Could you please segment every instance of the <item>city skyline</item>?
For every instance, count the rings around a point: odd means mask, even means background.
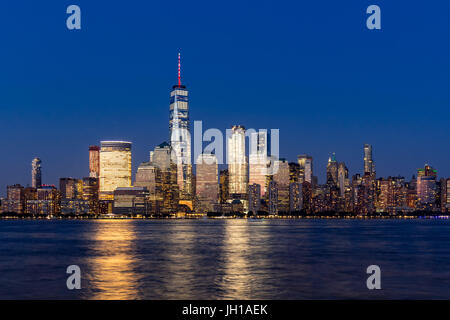
[[[267,139],[267,129],[245,136],[245,127],[240,125],[234,125],[230,130],[243,129],[242,135],[243,143],[239,150],[244,148],[243,159],[245,167],[244,169],[247,181],[243,181],[243,190],[247,188],[245,186],[249,185],[253,182],[248,180],[252,174],[252,168],[251,170],[252,160],[251,155],[259,153],[261,146],[256,137],[265,134],[263,139]],[[320,184],[326,184],[328,180],[330,161],[337,164],[336,159],[336,152],[329,152],[327,164],[324,168],[318,168],[313,163],[317,162],[316,158],[308,154],[298,154],[295,159],[288,159],[280,152],[279,160],[290,162],[300,162],[300,158],[306,158],[311,159],[312,166],[317,168],[310,173],[319,179],[316,181]],[[43,179],[41,171],[42,160],[36,155],[31,163],[31,168],[30,183],[15,182],[9,185],[20,184],[26,187],[30,186],[35,188],[39,185],[46,186],[55,186],[64,178],[74,178],[74,176],[66,175],[61,175],[56,182],[45,182],[45,172]],[[128,177],[128,185],[134,185],[136,175],[140,166],[147,161],[147,159],[137,160],[133,158],[131,149],[132,141],[114,140],[101,140],[99,144],[125,144],[129,150],[128,161],[128,170],[130,170]],[[170,99],[169,122],[169,137],[161,142],[165,143],[173,140],[175,135],[172,133],[174,108],[177,104],[177,93],[180,88],[186,92],[186,96],[182,102],[187,102],[187,90],[185,86],[181,85],[180,70],[180,54],[178,54],[178,84],[173,86]],[[352,172],[345,167],[347,177],[357,174],[372,173],[376,174],[376,169],[371,144],[364,143],[362,155],[362,170],[354,172]],[[100,169],[99,152],[101,155],[101,148],[95,145],[89,145],[88,161],[86,162],[87,174],[79,175],[83,177],[99,177]],[[182,160],[178,160],[185,164],[186,161],[193,162],[191,170],[196,175],[196,162],[192,158],[191,143],[188,143],[188,153],[189,161],[182,152]],[[418,173],[422,166],[418,166],[410,175],[392,174],[383,176],[378,174],[377,177],[402,177],[407,180],[412,177],[417,177]],[[188,112],[185,116],[186,120],[184,126],[189,133],[189,106],[183,107]],[[267,155],[270,153],[267,145],[263,142],[262,147],[266,149],[262,153],[264,159],[268,160]],[[180,179],[180,173],[177,173],[177,179],[181,190],[183,183],[183,178]],[[249,150],[249,144],[252,139],[256,143],[254,146],[255,150]],[[229,141],[224,141],[223,145],[226,151],[230,148]],[[183,139],[186,139],[187,135],[183,132],[181,141],[175,141],[175,144],[183,143]],[[265,162],[260,160],[253,160],[255,164],[252,166],[256,167],[259,164]],[[228,168],[229,163],[218,164],[220,168]],[[447,178],[447,177],[438,172],[437,178]],[[93,166],[99,166],[98,172],[93,172]],[[346,166],[349,164],[343,161],[338,164]],[[433,165],[425,161],[424,166]],[[261,194],[264,195],[265,191],[261,189]],[[201,153],[200,156],[209,155]],[[37,179],[32,176],[37,174]],[[338,169],[336,166],[336,176]],[[342,184],[338,180],[338,185]],[[265,174],[269,174],[268,170]],[[0,193],[0,197],[4,196]],[[36,184],[35,180],[39,181]]]
[[[450,207],[450,178],[439,179],[436,169],[426,163],[409,179],[399,176],[377,177],[372,144],[363,144],[363,172],[351,174],[345,162],[338,161],[335,152],[330,153],[326,168],[326,180],[324,184],[318,179],[318,170],[314,172],[314,157],[307,154],[297,155],[297,162],[290,161],[280,155],[279,129],[255,129],[235,124],[223,134],[219,129],[203,131],[203,122],[194,122],[194,130],[190,129],[188,88],[181,83],[181,56],[178,52],[177,84],[171,87],[169,103],[168,138],[148,152],[148,158],[141,162],[133,180],[132,157],[133,142],[121,140],[101,140],[100,146],[92,145],[88,147],[88,174],[81,179],[65,176],[59,178],[59,190],[55,186],[42,183],[42,160],[36,156],[31,162],[32,188],[18,184],[7,185],[7,199],[0,198],[2,215],[16,214],[47,217],[76,215],[96,217],[105,215],[149,217],[182,217],[226,216],[241,217],[264,216],[279,217],[317,214],[369,216],[387,214],[391,216],[424,212],[446,213]],[[195,154],[198,158],[192,161],[192,143]],[[219,171],[219,165],[228,169]]]
[[[181,155],[171,159],[177,164],[177,183],[181,191],[185,188],[190,190],[192,186],[185,187],[186,183],[193,184],[187,176],[196,174],[196,161],[192,157],[192,141],[193,133],[190,129],[191,125],[189,117],[188,90],[181,82],[181,53],[178,54],[177,84],[172,86],[169,105],[169,137],[163,140],[163,144],[168,142],[173,148],[174,154]],[[222,144],[228,156],[228,151],[237,148],[233,153],[237,152],[242,159],[237,161],[237,165],[245,165],[240,170],[245,177],[240,188],[242,192],[254,182],[260,183],[271,170],[262,168],[264,163],[270,158],[270,134],[267,133],[267,129],[261,129],[248,135],[244,125],[233,125],[231,129],[231,136]],[[288,159],[281,153],[278,160],[304,164],[305,159],[309,159],[306,177],[306,181],[311,182],[313,174],[319,184],[327,183],[331,179],[329,171],[330,164],[336,164],[335,171],[336,177],[332,177],[338,186],[343,186],[342,178],[338,181],[338,164],[336,160],[336,152],[328,152],[328,163],[322,170],[316,167],[316,171],[312,170],[317,159],[308,154],[299,154],[293,159]],[[147,163],[147,159],[133,161],[131,146],[133,141],[113,140],[101,140],[99,145],[122,144],[118,148],[125,147],[128,153],[127,160],[127,183],[122,183],[125,188],[136,183],[136,176],[141,165]],[[339,166],[343,166],[342,170],[345,170],[347,179],[355,174],[363,175],[367,173],[376,175],[375,161],[373,160],[372,145],[364,142],[363,149],[363,163],[361,171],[351,172],[346,166],[346,162],[340,162]],[[101,170],[100,154],[102,153],[102,148],[95,145],[89,145],[88,175],[83,174],[80,176],[99,178]],[[59,183],[43,183],[41,173],[42,160],[36,155],[31,164],[31,185],[27,183],[22,184],[26,187],[31,186],[35,188],[39,186],[54,186]],[[391,174],[381,177],[402,177],[406,180],[410,177],[417,177],[417,172],[421,170],[419,166],[410,176],[398,174]],[[231,162],[232,169],[234,160],[229,163],[218,163],[218,168],[227,168]],[[73,178],[73,176],[63,175],[57,181],[66,178]],[[238,146],[234,140],[234,136],[240,136]],[[260,191],[262,196],[268,191],[263,187]],[[233,189],[233,178],[231,178],[231,189]],[[200,153],[199,158],[208,154]],[[425,161],[424,166],[431,165]],[[192,190],[186,194],[192,195]],[[111,197],[113,190],[109,190]],[[437,177],[447,178],[442,175]]]
[[[224,130],[237,123],[254,128],[280,128],[281,156],[293,162],[299,154],[313,155],[315,169],[322,183],[326,178],[325,170],[330,153],[335,152],[338,160],[345,162],[350,173],[363,172],[360,147],[365,143],[373,144],[378,176],[400,175],[408,178],[426,162],[438,169],[439,176],[450,176],[450,150],[446,147],[449,134],[448,122],[449,116],[447,86],[449,46],[444,40],[448,22],[444,14],[450,9],[448,3],[440,3],[440,10],[425,8],[419,12],[412,6],[405,8],[400,4],[379,1],[383,11],[383,29],[373,33],[365,27],[365,6],[354,5],[346,7],[339,4],[291,4],[293,10],[275,9],[266,2],[255,8],[245,2],[236,13],[234,4],[217,11],[217,4],[209,5],[174,3],[151,6],[145,3],[140,11],[109,6],[107,14],[124,20],[117,26],[103,15],[104,9],[99,4],[83,3],[83,29],[71,34],[65,26],[65,15],[49,4],[22,6],[11,2],[3,12],[10,12],[1,21],[5,30],[15,30],[6,36],[0,57],[6,62],[1,76],[0,103],[4,112],[0,125],[3,135],[1,147],[9,152],[0,161],[0,196],[6,195],[5,186],[17,183],[27,185],[31,179],[29,165],[34,156],[43,160],[43,183],[57,185],[60,176],[82,177],[86,175],[86,147],[102,140],[125,140],[133,142],[133,177],[140,162],[146,159],[149,150],[167,139],[167,91],[176,81],[175,53],[179,51],[183,54],[183,72],[190,95],[190,120],[203,120],[204,127]],[[173,40],[181,25],[185,35]],[[236,18],[233,25],[226,24],[231,13]],[[330,21],[338,27],[332,28],[319,21]],[[433,15],[433,19],[421,20],[420,15]],[[36,15],[42,17],[36,25],[32,23]],[[171,12],[172,19],[160,13]],[[208,13],[214,13],[214,19],[208,18]],[[181,11],[170,11],[175,6]]]
[[[383,176],[377,174],[375,167],[375,162],[372,151],[373,146],[369,144],[364,143],[361,159],[363,170],[356,172],[351,172],[347,168],[347,163],[343,161],[336,162],[336,152],[329,152],[328,163],[324,168],[317,168],[314,170],[316,160],[313,156],[306,154],[300,154],[294,159],[288,159],[281,156],[272,160],[290,163],[300,163],[304,166],[304,159],[308,159],[310,164],[305,175],[307,181],[311,182],[312,177],[316,178],[318,184],[327,184],[330,179],[340,186],[342,182],[338,180],[338,171],[343,167],[346,173],[346,177],[350,178],[354,175],[374,174],[378,178],[403,178],[408,181],[411,177],[418,178],[419,172],[425,170],[421,167],[431,167],[436,173],[436,178],[448,178],[441,174],[432,164],[425,162],[423,166],[419,166],[408,176],[397,174],[391,174]],[[262,176],[276,174],[276,171],[272,172],[269,168],[263,170],[257,167],[268,160],[267,153],[267,149],[263,160],[258,159],[253,162],[249,155],[252,155],[248,145],[253,135],[261,135],[265,131],[253,133],[249,136],[245,138],[245,128],[240,125],[236,125],[230,130],[240,129],[244,129],[242,133],[242,145],[238,149],[247,148],[247,151],[242,151],[243,159],[236,164],[246,166],[240,170],[246,177],[241,183],[246,186],[255,183],[260,183],[265,179],[252,181],[252,164],[258,174]],[[128,180],[127,184],[131,186],[138,182],[136,179],[141,166],[149,163],[147,159],[137,160],[133,160],[132,151],[132,141],[110,140],[103,140],[98,143],[107,146],[120,144],[119,148],[125,147],[127,154],[125,161],[128,163],[125,171],[129,171],[127,175],[124,179]],[[9,185],[21,184],[25,187],[56,186],[61,179],[76,179],[76,177],[67,175],[63,175],[59,177],[57,183],[45,182],[45,163],[44,166],[44,175],[42,175],[42,161],[39,157],[35,157],[31,162],[30,179],[29,183],[25,183],[17,182]],[[100,178],[100,167],[101,161],[99,160],[102,148],[95,145],[89,145],[88,149],[86,165],[86,173],[79,176],[86,178]],[[214,154],[205,153],[201,153],[197,161],[193,161],[192,170],[195,177],[197,164],[202,164],[201,159],[210,155],[214,156],[216,165],[220,168],[228,169],[230,164],[233,167],[234,160],[229,163],[218,164]],[[330,164],[336,163],[335,172],[336,177],[331,179],[329,171]],[[224,145],[227,153],[229,146],[226,146],[227,142]],[[258,141],[254,148],[260,148]],[[98,172],[92,170],[96,165]],[[167,141],[163,141],[160,146],[167,143]],[[319,179],[320,176],[324,176],[324,179]],[[219,181],[219,173],[216,180]],[[241,191],[247,188],[241,187]],[[261,190],[263,196],[265,192]],[[150,154],[154,151],[150,150]],[[177,180],[179,179],[177,172]],[[174,162],[173,158],[169,156]]]

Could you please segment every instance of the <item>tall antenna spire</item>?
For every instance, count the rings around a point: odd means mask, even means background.
[[[178,86],[181,86],[181,64],[180,53],[178,53]]]

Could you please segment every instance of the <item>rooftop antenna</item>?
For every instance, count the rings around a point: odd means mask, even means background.
[[[181,87],[181,64],[180,53],[178,53],[178,86]]]

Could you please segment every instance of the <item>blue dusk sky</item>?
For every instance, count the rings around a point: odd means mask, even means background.
[[[57,184],[60,177],[82,177],[88,175],[88,147],[108,138],[133,141],[133,169],[148,158],[149,150],[168,138],[169,93],[177,78],[177,52],[182,51],[182,80],[190,91],[190,120],[203,120],[203,128],[226,129],[237,123],[249,128],[280,128],[280,156],[293,161],[298,154],[308,153],[314,157],[314,173],[324,182],[326,162],[330,153],[335,151],[337,160],[346,162],[351,175],[363,171],[363,143],[372,143],[377,176],[402,175],[409,178],[426,162],[437,169],[439,176],[450,177],[450,109],[450,1],[373,1],[357,0],[335,1],[147,1],[29,1],[18,0],[0,2],[0,97],[1,119],[0,195],[5,195],[6,184],[30,184],[31,160],[38,155],[42,160],[44,184]],[[381,30],[367,30],[366,25],[366,9],[371,3],[381,7]],[[66,9],[71,3],[81,7],[81,30],[68,30],[66,26]]]

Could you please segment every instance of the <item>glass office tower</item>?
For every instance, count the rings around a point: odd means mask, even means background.
[[[180,67],[180,57],[179,55],[178,64],[178,84],[173,86],[170,96],[169,130],[170,132],[170,141],[172,149],[172,160],[177,166],[177,180],[182,196],[189,198],[192,194],[192,175],[191,152],[191,140],[189,128],[189,116],[188,91],[185,86],[181,84]]]
[[[131,153],[131,149],[132,143],[124,141],[101,141],[100,158],[100,167],[99,190],[99,196],[100,200],[113,200],[113,193],[116,188],[123,187],[131,187],[131,160],[132,162]]]

